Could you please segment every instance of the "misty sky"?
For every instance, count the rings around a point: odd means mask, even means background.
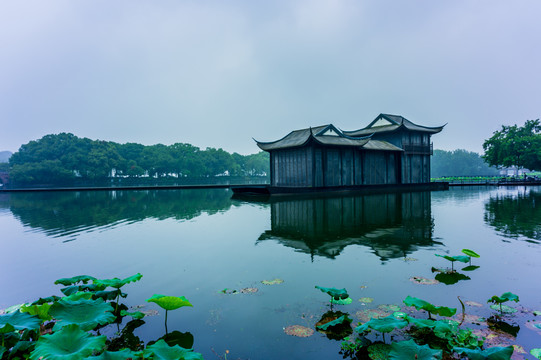
[[[448,123],[443,132],[432,138],[435,148],[449,150],[461,148],[482,153],[482,142],[503,124],[510,125],[541,117],[541,0],[460,0],[446,1],[424,0],[351,0],[223,1],[56,0],[16,1],[0,0],[0,150],[17,151],[21,145],[50,133],[71,132],[78,136],[124,143],[157,144],[190,143],[202,148],[211,147],[247,154],[259,151],[251,137],[264,141],[277,140],[292,130],[331,123],[344,130],[363,128],[380,113],[399,114],[420,125],[437,126]]]

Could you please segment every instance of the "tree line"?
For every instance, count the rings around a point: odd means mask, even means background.
[[[480,154],[462,149],[452,150],[454,151],[434,150],[431,162],[431,177],[436,178],[448,176],[496,176],[499,174],[498,170],[494,167],[489,166]]]
[[[48,135],[23,145],[9,159],[10,180],[15,184],[30,184],[34,183],[47,184],[65,183],[77,179],[95,180],[114,177],[131,178],[152,177],[156,178],[169,177],[205,177],[221,175],[242,176],[264,176],[268,173],[269,163],[268,153],[262,152],[249,155],[231,154],[221,149],[207,148],[203,150],[190,144],[178,143],[168,146],[161,144],[147,146],[135,143],[120,144],[113,142],[80,138],[70,133],[61,133]]]

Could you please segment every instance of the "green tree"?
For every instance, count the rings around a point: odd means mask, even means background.
[[[493,133],[492,137],[486,140],[483,144],[484,153],[483,157],[491,166],[502,166],[506,167],[515,166],[519,169],[524,168],[532,170],[541,170],[541,125],[539,119],[535,120],[527,120],[524,126],[520,127],[516,125],[508,126],[502,126],[502,129]]]
[[[454,176],[494,176],[498,175],[498,171],[495,167],[490,167],[478,153],[474,152],[470,152],[463,149],[452,150],[454,151],[435,150],[431,162],[431,177]]]

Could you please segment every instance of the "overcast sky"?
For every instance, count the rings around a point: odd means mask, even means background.
[[[211,147],[247,154],[259,151],[251,137],[264,141],[274,141],[292,130],[331,123],[345,131],[363,128],[380,113],[399,114],[418,124],[432,126],[447,124],[444,130],[432,138],[435,148],[449,150],[460,148],[482,153],[482,143],[504,124],[523,124],[525,120],[541,118],[541,0],[460,0],[446,1],[424,0],[352,0],[218,1],[56,0],[16,1],[0,0],[0,150],[17,151],[21,145],[48,134],[66,132],[93,139],[150,144],[190,143],[202,148]]]

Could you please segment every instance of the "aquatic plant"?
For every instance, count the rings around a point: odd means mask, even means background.
[[[464,354],[471,360],[499,359],[510,359],[512,355],[514,350],[513,346],[501,347],[495,346],[497,347],[491,347],[485,350],[456,347],[453,349],[459,354]]]
[[[462,253],[463,253],[469,257],[469,265],[471,265],[471,257],[480,258],[480,257],[481,256],[474,251],[469,249],[462,249]]]
[[[148,302],[154,302],[163,309],[166,310],[165,317],[165,328],[167,334],[167,319],[168,311],[177,309],[183,307],[188,306],[193,307],[193,305],[183,296],[178,297],[174,296],[169,296],[157,294],[154,294],[152,297],[146,300]]]
[[[452,265],[451,270],[454,271],[454,263],[455,261],[459,261],[464,263],[468,263],[470,260],[471,259],[467,256],[460,255],[456,256],[452,256],[436,254],[434,255],[440,257],[447,259],[446,260],[450,261]]]
[[[331,298],[330,300],[331,306],[331,312],[332,310],[333,304],[337,304],[342,305],[351,304],[353,300],[350,298],[345,288],[339,289],[335,288],[331,288],[321,287],[316,285],[315,288],[316,288],[323,292],[328,294]]]
[[[451,308],[443,306],[436,306],[424,300],[418,298],[412,297],[408,295],[403,301],[406,306],[414,306],[418,310],[423,310],[427,311],[429,315],[429,319],[432,319],[431,315],[434,314],[442,316],[446,316],[448,317],[453,316],[456,312],[457,308]]]
[[[367,322],[355,328],[358,333],[364,333],[372,329],[381,332],[383,336],[383,340],[385,343],[385,333],[389,333],[396,329],[402,329],[408,325],[408,321],[401,316],[395,316],[394,314],[388,316],[384,318],[374,319],[374,318]]]
[[[398,342],[391,344],[391,350],[389,354],[389,359],[396,360],[408,360],[412,359],[421,360],[434,360],[442,358],[442,349],[436,350],[432,349],[427,345],[419,345],[410,339],[410,340]]]
[[[491,297],[491,298],[487,300],[487,303],[491,302],[495,304],[490,307],[494,309],[496,308],[496,310],[499,304],[500,314],[503,315],[504,311],[502,307],[502,304],[508,301],[513,301],[518,302],[519,300],[519,296],[510,292],[505,292],[499,297],[495,295]],[[511,312],[515,312],[513,311],[508,311]]]

